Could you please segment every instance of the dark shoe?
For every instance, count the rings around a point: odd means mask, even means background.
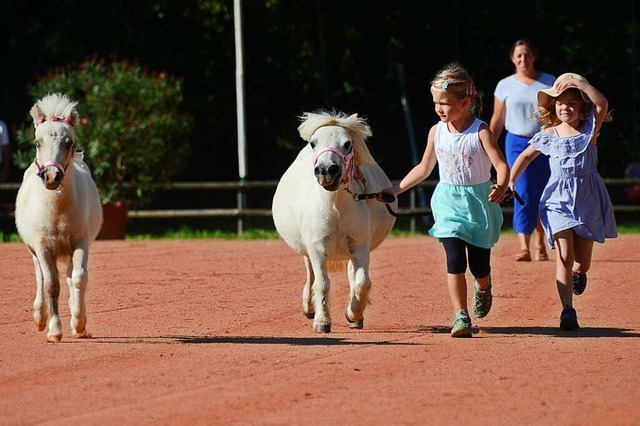
[[[579,328],[579,326],[577,318],[577,314],[574,308],[566,306],[563,310],[561,314],[560,321],[560,328],[563,330],[574,330]]]
[[[586,273],[581,273],[574,272],[572,273],[573,289],[573,294],[577,295],[581,295],[585,290],[587,283],[587,277]]]
[[[491,280],[488,286],[484,289],[479,289],[477,282],[474,285],[473,313],[476,318],[482,318],[486,316],[489,312],[492,306],[492,295],[491,291],[492,289]]]

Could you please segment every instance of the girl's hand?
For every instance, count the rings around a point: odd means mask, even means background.
[[[396,195],[395,187],[391,186],[382,190],[377,194],[376,199],[377,201],[385,203],[393,203],[395,200],[397,196]]]
[[[513,201],[514,197],[520,205],[524,205],[524,202],[517,192],[515,191],[514,187],[513,182],[510,182],[509,186],[507,188],[504,199],[503,198],[503,203],[507,203]]]
[[[584,91],[585,87],[587,83],[579,79],[575,78],[571,75],[558,80],[554,84],[555,88],[559,93],[569,88],[576,88]]]
[[[498,204],[502,202],[505,196],[507,188],[497,184],[493,184],[492,186],[491,184],[491,192],[489,195],[488,200],[489,202],[498,203]]]

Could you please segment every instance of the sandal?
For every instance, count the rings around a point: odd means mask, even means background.
[[[544,246],[537,248],[536,256],[536,260],[539,261],[548,261],[549,259],[546,249]]]
[[[527,249],[523,250],[516,256],[516,261],[519,262],[527,262],[531,261],[531,256],[529,250],[525,250]]]

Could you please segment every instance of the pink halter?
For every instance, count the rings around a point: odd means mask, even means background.
[[[45,168],[52,166],[57,168],[62,174],[62,179],[63,181],[69,166],[73,161],[75,155],[76,149],[75,144],[73,144],[71,150],[71,161],[64,168],[59,162],[53,161],[48,161],[43,164],[40,164],[37,159],[37,158],[33,161],[37,168],[37,175],[41,176]],[[60,122],[64,122],[74,128],[74,123],[72,117],[69,116],[65,117],[61,117],[54,115],[50,115],[48,118],[43,115],[39,115],[36,120],[39,125],[47,121]]]
[[[48,118],[43,115],[39,115],[37,119],[38,124],[41,124],[46,121],[63,122],[74,127],[74,125],[72,117],[61,117],[54,115],[52,115]]]
[[[33,161],[37,168],[37,176],[41,176],[45,168],[52,166],[57,168],[61,172],[62,176],[62,180],[63,180],[70,165],[73,161],[75,154],[76,150],[75,143],[71,149],[71,161],[67,165],[63,167],[59,162],[55,161],[48,161],[43,164],[40,164],[37,159],[37,158]]]
[[[343,177],[341,181],[343,183],[347,183],[351,179],[352,175],[352,170],[353,150],[348,153],[344,156],[341,152],[334,148],[325,148],[318,153],[314,155],[313,162],[314,167],[316,166],[318,159],[320,155],[326,152],[332,152],[338,156],[345,164],[345,172]]]

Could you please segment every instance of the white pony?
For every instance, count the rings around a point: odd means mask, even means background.
[[[69,305],[71,316],[71,329],[74,336],[82,338],[91,337],[86,328],[86,312],[85,295],[88,279],[87,267],[89,247],[100,231],[102,220],[102,209],[98,191],[81,153],[76,152],[74,127],[77,120],[76,102],[61,94],[52,94],[40,99],[31,109],[30,114],[34,121],[36,158],[24,174],[22,183],[17,195],[15,217],[18,232],[32,255],[36,279],[36,295],[33,305],[33,317],[38,331],[43,331],[48,324],[47,341],[58,342],[62,340],[62,330],[58,307],[60,286],[57,261],[67,261],[66,279],[69,290]]]
[[[395,219],[386,209],[384,204],[372,199],[375,193],[391,185],[390,180],[372,157],[365,141],[372,133],[365,121],[356,115],[323,112],[306,113],[301,117],[302,123],[298,128],[301,138],[309,142],[301,151],[279,181],[272,204],[273,219],[278,233],[291,248],[303,255],[307,274],[302,294],[303,314],[313,320],[313,327],[318,332],[331,332],[331,321],[329,299],[330,282],[328,272],[332,263],[337,261],[343,265],[348,260],[347,275],[350,286],[350,299],[345,312],[349,328],[363,328],[364,311],[369,301],[371,282],[369,275],[370,252],[384,240],[394,225]]]

